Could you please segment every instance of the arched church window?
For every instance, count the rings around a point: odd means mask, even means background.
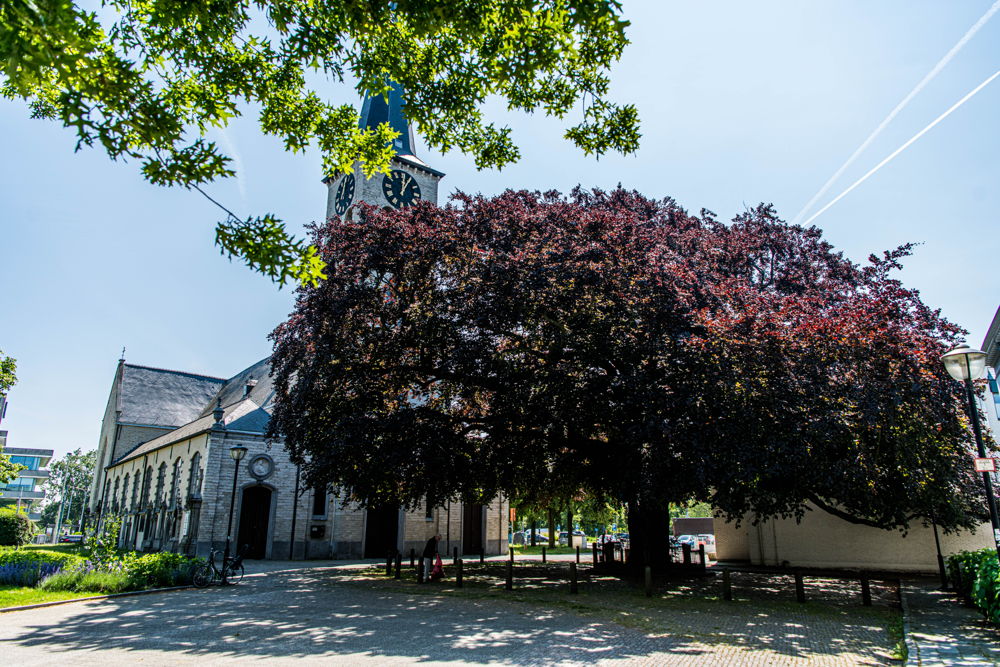
[[[121,479],[117,476],[114,481],[112,494],[111,503],[112,510],[117,512],[119,508],[118,497],[119,491],[119,487]]]
[[[169,504],[170,507],[175,507],[179,500],[179,485],[181,473],[182,462],[179,456],[175,461],[172,468]]]
[[[128,511],[129,507],[129,486],[130,476],[127,472],[123,479],[121,502],[123,511]]]
[[[150,505],[150,493],[152,482],[153,471],[151,466],[147,466],[143,474],[142,483],[140,502],[140,508],[144,509]]]
[[[326,517],[327,511],[327,503],[328,495],[327,488],[325,486],[314,489],[312,513],[313,518]]]
[[[165,462],[162,462],[158,469],[156,488],[153,505],[158,506],[165,502],[164,491],[165,490],[166,474],[167,467]]]
[[[201,453],[197,451],[191,460],[189,473],[188,496],[192,498],[200,498],[201,484]]]

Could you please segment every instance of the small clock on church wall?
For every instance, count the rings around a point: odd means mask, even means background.
[[[343,215],[349,208],[353,200],[355,192],[355,178],[353,174],[348,174],[339,182],[336,192],[334,201],[335,205],[334,210],[337,215]]]
[[[399,170],[392,170],[389,174],[385,175],[382,183],[383,193],[387,201],[396,208],[412,205],[421,198],[420,188],[413,176],[406,172]]]
[[[272,475],[274,471],[274,461],[267,454],[261,454],[254,457],[248,462],[248,466],[250,474],[259,481],[266,479]]]

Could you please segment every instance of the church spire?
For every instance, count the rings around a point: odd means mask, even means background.
[[[393,142],[393,148],[398,155],[407,156],[415,156],[412,130],[403,110],[405,104],[403,87],[394,82],[389,82],[390,89],[387,96],[380,94],[366,96],[362,109],[359,126],[365,129],[375,129],[383,123],[388,123],[390,127],[400,134]]]

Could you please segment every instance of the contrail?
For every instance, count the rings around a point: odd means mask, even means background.
[[[829,189],[856,159],[863,152],[867,149],[870,145],[892,121],[954,57],[988,21],[1000,8],[1000,0],[997,0],[987,11],[945,55],[893,110],[889,114],[848,159],[828,180],[797,214],[793,220],[793,224],[797,223],[803,216]]]
[[[914,136],[878,164],[808,219],[802,225],[807,225],[870,177],[944,119],[979,92],[1000,75],[1000,70],[998,70],[966,95]]]

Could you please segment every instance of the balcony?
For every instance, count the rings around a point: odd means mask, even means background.
[[[7,499],[36,500],[45,498],[45,491],[36,491],[25,488],[17,487],[13,488],[4,487],[0,487],[0,497]]]
[[[42,469],[34,470],[22,469],[17,472],[19,478],[29,478],[42,479],[49,478],[51,474],[48,469]]]

